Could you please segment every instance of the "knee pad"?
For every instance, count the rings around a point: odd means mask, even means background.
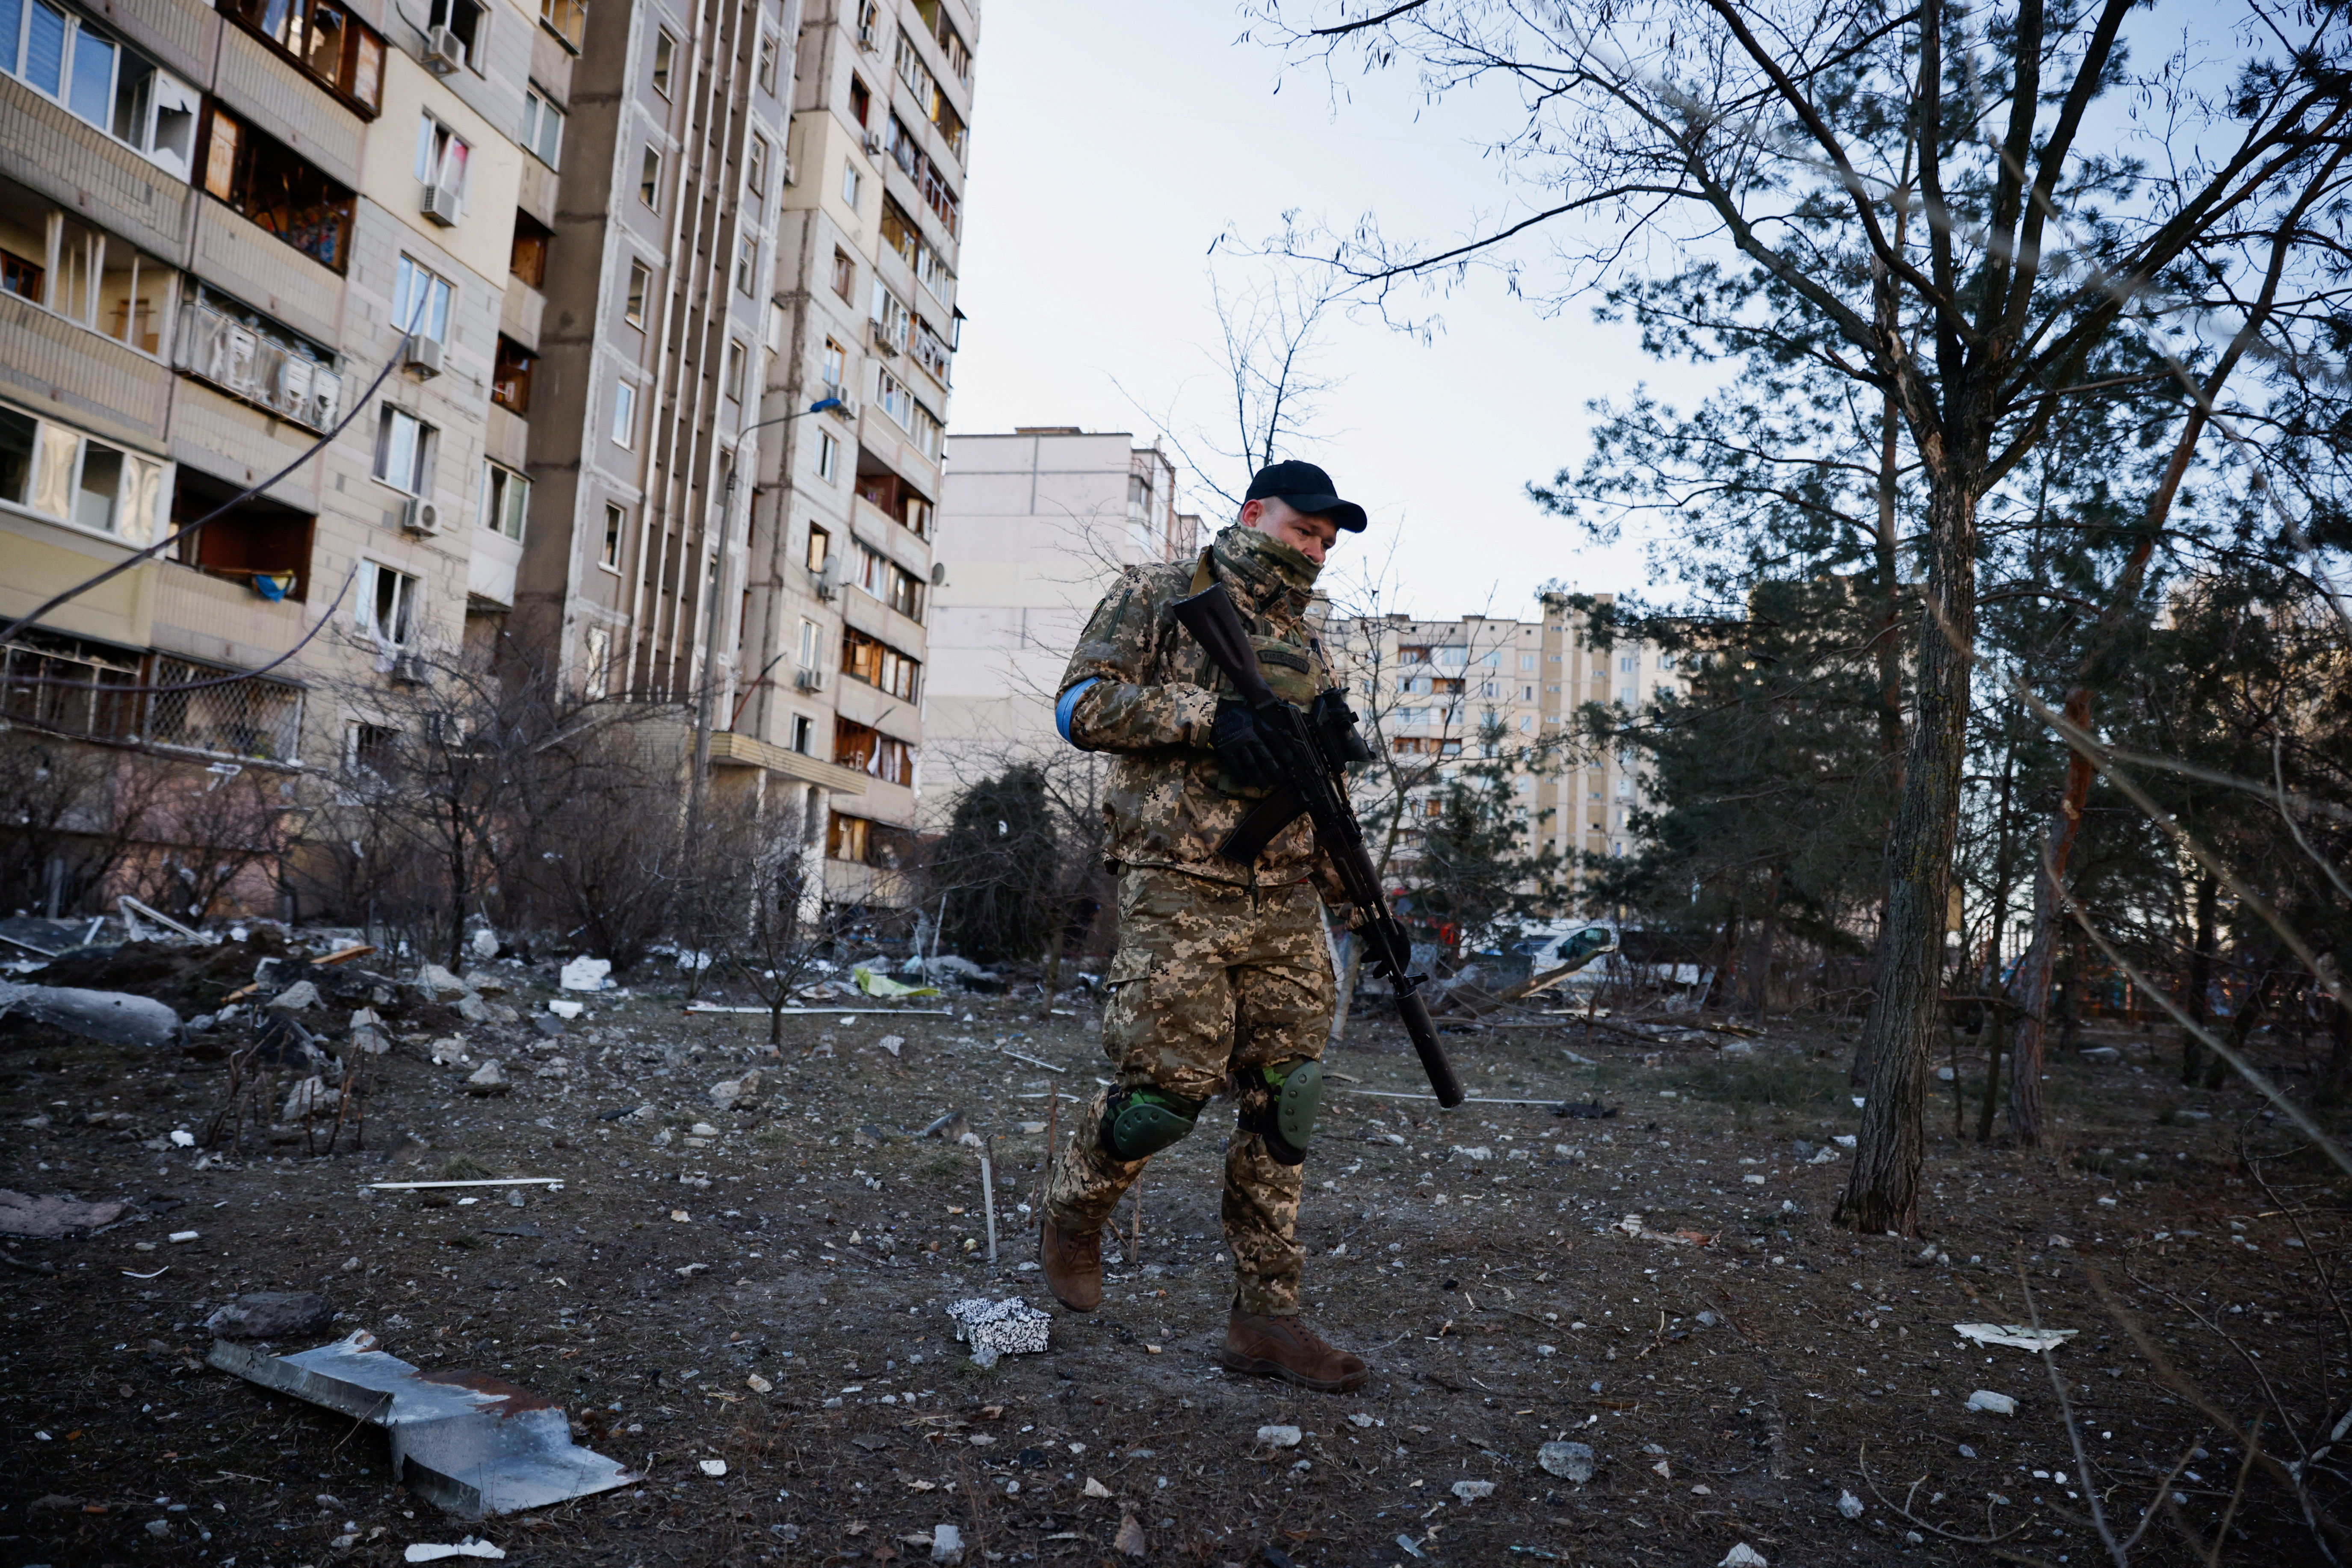
[[[1177,1142],[1191,1132],[1205,1102],[1187,1100],[1152,1089],[1112,1091],[1101,1120],[1101,1146],[1115,1158],[1126,1163],[1139,1160]]]
[[[1243,1119],[1244,1127],[1261,1135],[1269,1155],[1278,1163],[1292,1166],[1302,1163],[1313,1132],[1323,1087],[1323,1074],[1318,1061],[1306,1060],[1260,1069],[1268,1095],[1262,1110]]]

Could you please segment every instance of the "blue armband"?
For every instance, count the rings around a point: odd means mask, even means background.
[[[1081,697],[1093,686],[1098,683],[1100,678],[1089,678],[1068,689],[1061,694],[1055,708],[1055,726],[1062,739],[1066,742],[1076,744],[1072,735],[1072,722],[1075,707]]]

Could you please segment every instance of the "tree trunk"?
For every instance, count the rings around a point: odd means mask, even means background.
[[[2009,1008],[1998,1003],[1991,1006],[1992,1016],[1989,1025],[1988,1063],[1976,1140],[1981,1143],[1990,1142],[1996,1105],[1998,1100],[2004,1046],[2009,1023]]]
[[[1777,910],[1781,897],[1783,876],[1780,867],[1771,868],[1767,900],[1760,921],[1757,941],[1757,959],[1751,970],[1749,987],[1753,1016],[1760,1025],[1769,1007],[1769,987],[1775,953],[1777,928]]]
[[[1862,1037],[1869,1065],[1864,1110],[1853,1166],[1838,1211],[1840,1218],[1864,1233],[1915,1232],[1928,1063],[1941,1017],[1940,996],[1949,921],[1948,901],[1961,797],[1975,626],[1976,496],[1945,479],[1930,496],[1931,584],[1938,612],[1924,619],[1920,632],[1916,715],[1907,742],[1904,786],[1886,849],[1889,900],[1878,946],[1874,993]]]
[[[2206,1025],[2210,1016],[2210,992],[2216,940],[2217,880],[2209,875],[2200,878],[2197,889],[2194,939],[2185,1003],[2189,1017],[2199,1026]],[[2181,1077],[2183,1085],[2194,1085],[2202,1070],[2205,1049],[2193,1033],[2184,1030]]]
[[[2318,1093],[2321,1103],[2330,1106],[2340,1105],[2352,1096],[2352,1000],[2339,998],[2335,1001],[2333,1010],[2332,1043],[2327,1068]]]
[[[1736,982],[1738,968],[1738,934],[1739,921],[1739,909],[1736,897],[1731,903],[1725,923],[1723,940],[1723,955],[1716,968],[1707,991],[1701,999],[1701,1012],[1709,1006],[1727,1005],[1735,994],[1732,988]]]
[[[2043,865],[2035,868],[2035,913],[2032,938],[2019,967],[2015,998],[2020,1020],[2011,1049],[2012,1079],[2009,1112],[2011,1133],[2020,1148],[2042,1148],[2045,1132],[2040,1083],[2046,1049],[2052,981],[2064,900],[2059,896],[2076,842],[2094,773],[2088,760],[2071,749],[2060,801],[2050,826]],[[2088,729],[2092,693],[2079,685],[2068,692],[2064,712],[2071,724]]]

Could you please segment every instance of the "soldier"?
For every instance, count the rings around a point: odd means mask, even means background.
[[[1235,1261],[1236,1289],[1222,1362],[1231,1369],[1332,1393],[1360,1388],[1370,1375],[1363,1359],[1330,1346],[1298,1319],[1302,1254],[1294,1238],[1305,1154],[1317,1110],[1335,985],[1316,905],[1319,892],[1337,915],[1354,919],[1304,818],[1291,824],[1248,866],[1220,858],[1214,849],[1274,781],[1276,766],[1253,715],[1170,609],[1176,599],[1221,581],[1243,616],[1270,686],[1304,709],[1330,683],[1304,623],[1312,584],[1339,531],[1362,531],[1364,510],[1338,497],[1321,468],[1286,460],[1256,474],[1237,519],[1194,561],[1132,567],[1097,607],[1062,682],[1055,718],[1062,736],[1082,749],[1117,752],[1106,795],[1110,860],[1118,876],[1118,946],[1107,978],[1103,1041],[1117,1079],[1087,1106],[1050,1163],[1039,1259],[1052,1292],[1071,1310],[1092,1311],[1102,1300],[1100,1230],[1152,1154],[1183,1138],[1221,1089],[1235,1099],[1239,1121],[1227,1147],[1222,1227]]]

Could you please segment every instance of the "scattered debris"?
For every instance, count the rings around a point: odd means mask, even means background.
[[[8,1190],[0,1190],[0,1234],[43,1239],[58,1239],[77,1232],[93,1230],[116,1223],[131,1206],[123,1202],[87,1203],[58,1196],[36,1197]]]
[[[0,982],[0,1017],[15,1012],[74,1035],[111,1045],[159,1047],[170,1044],[180,1030],[180,1016],[163,1002],[119,992]]]
[[[713,1084],[709,1090],[709,1100],[718,1110],[726,1110],[757,1099],[761,1092],[762,1074],[755,1068],[734,1079],[724,1079]]]
[[[2075,1330],[2038,1329],[2016,1325],[1998,1325],[1988,1323],[1961,1323],[1953,1325],[1955,1331],[1961,1337],[1980,1346],[2004,1345],[2037,1353],[2057,1348],[2080,1331]]]
[[[511,1085],[499,1060],[486,1060],[466,1081],[465,1088],[469,1094],[478,1097],[502,1096],[509,1092]]]
[[[945,1310],[957,1325],[957,1337],[972,1345],[971,1362],[983,1369],[992,1367],[1001,1355],[1007,1353],[1038,1353],[1047,1349],[1049,1315],[1017,1297],[992,1301],[977,1296],[954,1301]]]
[[[1596,1099],[1588,1102],[1565,1102],[1555,1107],[1553,1114],[1557,1117],[1589,1120],[1613,1118],[1619,1114],[1622,1108],[1605,1106]]]
[[[1454,1481],[1450,1489],[1453,1496],[1465,1503],[1491,1498],[1496,1489],[1496,1483],[1486,1480],[1465,1480]]]
[[[1849,1520],[1860,1519],[1865,1510],[1865,1506],[1861,1500],[1849,1490],[1842,1489],[1837,1501],[1837,1510],[1842,1516]]]
[[[1092,1499],[1108,1499],[1114,1494],[1097,1479],[1090,1475],[1087,1479],[1082,1490],[1084,1496]]]
[[[1266,1425],[1257,1428],[1256,1440],[1259,1444],[1275,1448],[1296,1447],[1302,1442],[1303,1433],[1299,1426],[1288,1425]]]
[[[960,1563],[963,1559],[964,1544],[959,1527],[950,1523],[942,1522],[936,1525],[929,1541],[932,1562],[946,1563]]]
[[[551,1177],[495,1177],[449,1180],[374,1183],[369,1184],[371,1190],[394,1191],[544,1184],[551,1191],[561,1190],[566,1179]]]
[[[320,1293],[266,1291],[243,1294],[204,1319],[204,1326],[220,1339],[263,1341],[315,1336],[329,1330],[335,1313],[327,1297]]]
[[[894,1058],[899,1057],[906,1042],[903,1037],[894,1034],[886,1034],[878,1038],[876,1043],[877,1047],[887,1052]]]
[[[940,989],[934,985],[911,986],[891,979],[876,972],[870,965],[860,963],[851,969],[851,977],[857,990],[869,996],[885,997],[934,997],[941,994]]]
[[[959,1142],[972,1130],[964,1112],[959,1109],[940,1116],[922,1129],[919,1136],[925,1138],[941,1138],[952,1142]]]
[[[1768,1568],[1768,1560],[1759,1552],[1744,1542],[1734,1545],[1717,1568]]]
[[[1123,1556],[1139,1558],[1148,1554],[1149,1547],[1139,1521],[1131,1512],[1123,1516],[1114,1542],[1114,1550]]]
[[[609,977],[613,966],[609,960],[583,956],[569,961],[562,966],[560,975],[560,986],[566,991],[595,992],[609,988],[611,984]]]
[[[2015,1415],[2016,1404],[2011,1396],[1979,1389],[1970,1394],[1966,1404],[1966,1409],[2009,1416]]]
[[[465,1519],[506,1513],[613,1489],[641,1479],[615,1462],[572,1444],[564,1408],[518,1386],[476,1373],[453,1369],[429,1373],[377,1349],[373,1335],[361,1330],[334,1343],[285,1357],[267,1355],[224,1340],[215,1342],[207,1360],[215,1367],[386,1429],[394,1475],[446,1511]]]
[[[702,1474],[714,1479],[722,1478],[728,1473],[728,1465],[724,1459],[711,1458],[699,1461],[698,1467]]]
[[[437,1543],[411,1543],[404,1549],[404,1561],[412,1563],[462,1557],[499,1560],[507,1556],[502,1549],[469,1536],[454,1544]]]
[[[1538,1464],[1548,1473],[1580,1484],[1591,1481],[1596,1467],[1596,1452],[1587,1444],[1569,1441],[1555,1441],[1543,1444],[1538,1451]]]

